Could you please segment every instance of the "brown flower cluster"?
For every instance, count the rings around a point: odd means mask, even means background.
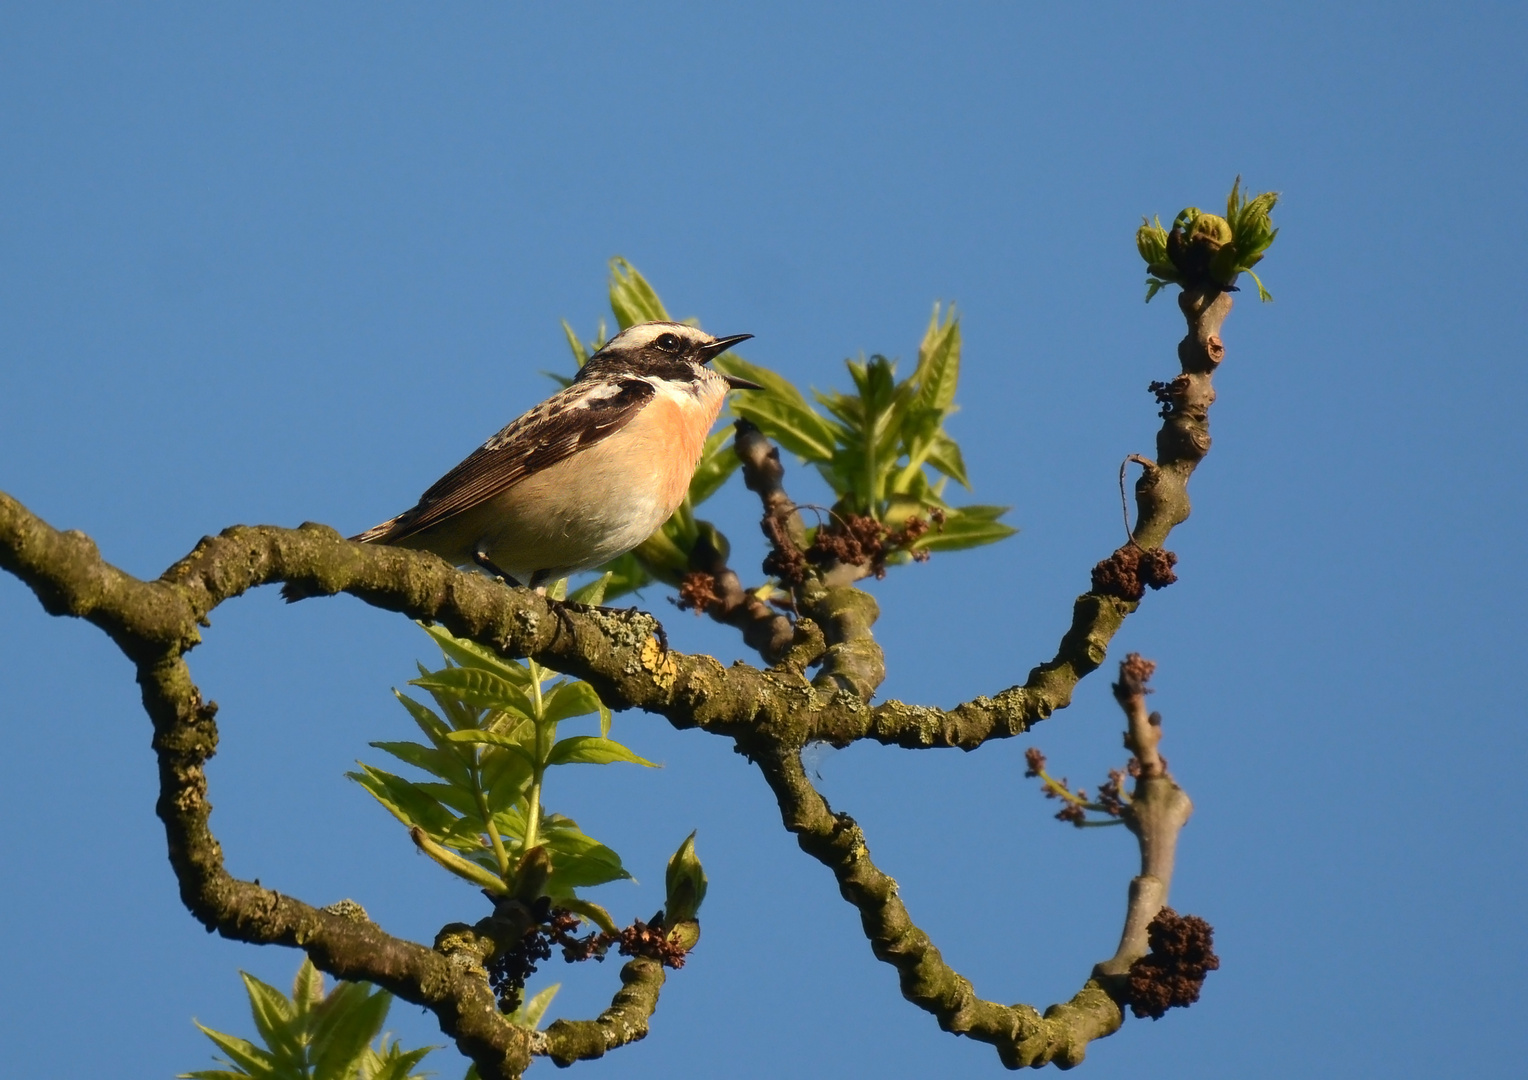
[[[869,516],[853,514],[835,515],[831,522],[817,530],[812,544],[804,557],[814,565],[827,566],[838,564],[869,567],[870,573],[878,579],[885,578],[888,557],[898,551],[908,551],[916,562],[928,561],[930,554],[927,550],[911,550],[917,540],[932,530],[942,527],[946,516],[937,507],[926,516],[914,515],[908,517],[901,529],[895,530]]]
[[[1120,683],[1135,692],[1151,692],[1144,687],[1155,672],[1157,663],[1133,652],[1127,655],[1120,667]]]
[[[651,922],[645,923],[637,918],[631,926],[623,929],[613,940],[618,944],[618,952],[625,956],[641,956],[660,961],[665,966],[675,969],[683,968],[688,950],[686,946],[670,938],[669,933],[663,922],[663,912],[658,912]]]
[[[799,549],[790,535],[786,520],[767,514],[760,524],[770,543],[770,551],[763,562],[762,569],[765,574],[778,579],[788,588],[795,589],[804,583],[809,566],[806,554]]]
[[[1104,813],[1116,818],[1122,817],[1126,796],[1123,790],[1126,774],[1125,770],[1110,769],[1107,782],[1100,785],[1097,802]],[[1134,757],[1130,761],[1135,764],[1138,772],[1139,767]]]
[[[715,577],[706,571],[694,570],[683,575],[679,587],[679,594],[676,604],[680,610],[693,610],[699,618],[714,606],[721,603],[721,598],[715,591]]]
[[[1164,907],[1147,927],[1151,951],[1132,965],[1129,972],[1127,998],[1135,1017],[1160,1019],[1170,1007],[1186,1007],[1197,1001],[1207,972],[1219,969],[1220,962],[1213,950],[1213,928],[1203,919],[1193,915],[1179,916],[1172,908]]]
[[[1096,564],[1092,571],[1092,592],[1138,602],[1144,595],[1145,588],[1160,589],[1176,581],[1177,577],[1174,568],[1178,560],[1175,553],[1164,549],[1143,550],[1131,542],[1115,551],[1109,558]]]
[[[1150,383],[1148,389],[1154,396],[1160,407],[1159,416],[1164,419],[1170,417],[1178,408],[1190,385],[1190,381],[1187,375],[1181,374],[1169,382],[1155,381]]]
[[[570,963],[594,960],[602,962],[613,944],[620,955],[649,957],[673,969],[683,968],[689,947],[670,938],[660,910],[650,921],[634,920],[632,925],[612,934],[603,931],[591,932],[581,937],[573,934],[579,923],[579,917],[564,909],[548,907],[544,921],[530,926],[513,948],[503,950],[490,961],[488,968],[490,985],[496,993],[501,1011],[508,1014],[520,1006],[526,980],[537,971],[538,963],[551,957],[553,945],[561,947],[564,961]]]

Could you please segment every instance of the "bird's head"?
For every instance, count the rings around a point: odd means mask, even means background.
[[[620,332],[589,359],[578,375],[579,379],[631,376],[659,378],[678,383],[694,383],[722,379],[733,389],[760,389],[757,383],[713,371],[705,365],[734,345],[753,336],[749,334],[716,337],[686,324],[670,322],[649,322],[632,326]]]

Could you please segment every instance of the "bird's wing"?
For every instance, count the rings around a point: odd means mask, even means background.
[[[512,422],[433,485],[413,509],[352,539],[392,543],[422,531],[511,488],[520,481],[621,430],[656,394],[653,384],[643,379],[622,379],[611,383],[585,384],[574,383]]]

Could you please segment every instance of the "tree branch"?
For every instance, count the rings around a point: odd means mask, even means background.
[[[594,1021],[557,1020],[533,1039],[532,1053],[549,1057],[561,1068],[578,1061],[599,1058],[610,1050],[643,1039],[648,1032],[648,1023],[656,1007],[665,976],[662,963],[648,957],[636,957],[623,966],[620,975],[622,986],[613,999],[611,1006]]]
[[[795,629],[787,616],[744,587],[738,575],[728,564],[727,555],[704,531],[689,553],[689,571],[681,585],[679,606],[705,613],[716,621],[739,629],[746,644],[757,651],[769,665],[779,665],[787,656],[797,637]],[[723,547],[725,543],[718,535],[718,540]]]
[[[1080,1063],[1091,1040],[1112,1034],[1123,1021],[1120,1005],[1091,978],[1070,1001],[1050,1007],[1043,1015],[1028,1005],[1005,1006],[978,998],[970,982],[951,969],[927,935],[914,924],[898,895],[897,883],[874,866],[860,826],[846,814],[835,814],[807,778],[797,751],[777,748],[754,757],[777,799],[785,827],[796,835],[800,848],[833,871],[843,897],[858,909],[864,931],[877,958],[897,968],[903,997],[935,1016],[941,1029],[995,1046],[1005,1067],[1037,1067],[1051,1062],[1067,1068]]]
[[[860,702],[868,702],[886,676],[884,654],[870,631],[880,612],[875,598],[851,585],[868,574],[868,567],[835,563],[822,567],[812,567],[804,550],[806,531],[797,506],[784,489],[784,467],[777,449],[751,421],[736,421],[735,450],[741,461],[745,485],[759,495],[763,509],[761,527],[772,548],[763,568],[777,575],[791,590],[799,611],[821,629],[827,649],[814,659],[821,667],[812,685],[831,693],[843,691]]]
[[[811,739],[843,745],[863,737],[910,747],[953,746],[972,749],[989,738],[1014,736],[1068,703],[1075,683],[1103,662],[1108,643],[1138,600],[1097,588],[1079,598],[1055,659],[1034,669],[1025,684],[945,711],[891,701],[871,709],[866,703],[884,676],[884,659],[869,630],[877,614],[873,598],[851,587],[854,574],[816,573],[797,599],[823,636],[794,634],[796,659],[770,671],[667,651],[655,635],[659,623],[647,613],[554,610],[542,596],[452,568],[427,552],[347,542],[329,527],[234,527],[203,541],[155,582],[140,581],[103,561],[89,537],[55,530],[0,492],[0,565],[28,584],[50,614],[83,617],[103,629],[136,665],[145,707],[154,725],[161,784],[158,806],[183,902],[205,926],[235,940],[302,947],[319,968],[339,978],[370,981],[431,1010],[487,1080],[516,1076],[530,1063],[533,1036],[501,1015],[480,965],[397,938],[352,913],[321,910],[228,874],[210,826],[204,763],[216,750],[215,704],[203,701],[183,659],[217,605],[256,586],[286,581],[314,593],[350,592],[370,605],[434,622],[513,658],[528,657],[589,682],[612,709],[640,708],[663,716],[677,728],[700,728],[730,737],[760,765],[800,846],[833,870],[844,895],[857,906],[876,954],[899,968],[905,995],[935,1015],[944,1028],[996,1045],[1005,1064],[1076,1063],[1089,1040],[1116,1030],[1122,1014],[1103,981],[1091,981],[1069,1002],[1046,1011],[982,1002],[909,919],[891,880],[873,866],[857,824],[831,811],[805,778],[797,752]],[[1154,550],[1189,512],[1186,481],[1209,448],[1207,420],[1213,371],[1224,353],[1217,332],[1232,302],[1223,292],[1189,290],[1179,300],[1191,330],[1178,349],[1184,372],[1157,390],[1166,421],[1158,437],[1158,457],[1135,485],[1139,519],[1128,549]],[[1165,901],[1173,843],[1146,840],[1168,832],[1147,817],[1159,786],[1168,821],[1188,804],[1163,768],[1162,776],[1143,776],[1135,826],[1144,854],[1121,950],[1098,975],[1115,980],[1119,961],[1140,945],[1139,913]],[[593,1028],[568,1025],[546,1051],[557,1060],[593,1055],[644,1033],[662,980],[634,961],[623,970],[624,988]],[[753,470],[778,552],[800,555],[799,517],[783,490],[777,454],[772,482],[756,459]],[[822,672],[809,684],[801,670],[821,652]]]
[[[1120,665],[1120,678],[1112,687],[1128,723],[1124,742],[1139,764],[1139,775],[1130,801],[1123,808],[1121,818],[1139,842],[1142,870],[1130,883],[1125,924],[1115,956],[1094,969],[1097,976],[1125,976],[1133,964],[1148,952],[1148,927],[1167,903],[1174,868],[1177,838],[1193,809],[1191,800],[1170,776],[1158,748],[1161,737],[1161,716],[1146,709],[1147,683],[1156,666],[1133,652]]]

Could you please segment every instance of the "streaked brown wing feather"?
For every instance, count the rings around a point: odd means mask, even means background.
[[[527,476],[558,463],[579,449],[601,441],[624,427],[657,393],[649,382],[639,379],[620,380],[615,394],[597,399],[589,396],[590,386],[574,383],[514,421],[440,479],[422,497],[415,508],[354,538],[359,540],[392,543],[425,530],[462,511],[506,491]]]

